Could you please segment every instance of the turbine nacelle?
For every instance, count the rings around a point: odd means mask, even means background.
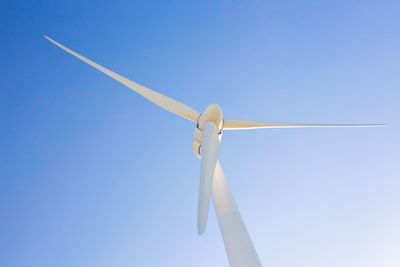
[[[193,151],[196,156],[196,157],[201,158],[200,151],[200,149],[202,141],[202,134],[206,123],[211,122],[215,124],[219,140],[221,140],[223,123],[222,111],[221,107],[217,104],[210,104],[200,116],[197,122],[197,125],[194,134],[194,140],[192,146]]]

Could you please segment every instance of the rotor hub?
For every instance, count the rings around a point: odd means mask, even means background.
[[[204,127],[206,123],[211,122],[215,124],[216,126],[217,131],[219,139],[221,139],[222,134],[223,120],[222,111],[221,107],[217,104],[210,104],[200,116],[197,122],[197,125],[194,134],[194,140],[192,146],[193,151],[195,155],[199,158],[201,158],[200,153],[201,142],[201,138]]]

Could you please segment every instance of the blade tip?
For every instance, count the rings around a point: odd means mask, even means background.
[[[43,35],[44,37],[45,38],[49,41],[53,43],[55,43],[55,41],[46,35]]]
[[[200,221],[198,221],[197,230],[197,231],[199,235],[203,235],[205,231],[205,223]]]
[[[205,231],[204,227],[203,229],[198,228],[198,235],[200,235],[200,236],[204,234],[204,229]]]
[[[390,126],[390,124],[384,124],[386,123],[382,124],[374,124],[366,125],[366,127],[379,127]]]
[[[48,41],[53,42],[54,42],[51,38],[46,35],[43,35],[45,39],[46,38]]]

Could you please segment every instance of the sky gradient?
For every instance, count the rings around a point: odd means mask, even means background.
[[[260,258],[264,266],[323,267],[400,267],[400,33],[399,1],[180,1],[99,1],[95,4],[78,1],[4,1],[0,10],[0,161],[0,266],[26,267],[229,266],[212,204],[205,234],[198,237],[196,227],[200,161],[192,153],[191,146],[195,125],[161,109],[117,82],[63,51],[45,39],[44,34],[98,63],[132,80],[202,111],[212,102],[221,105],[225,118],[302,123],[390,123],[391,127],[369,128],[280,129],[244,131],[225,131],[222,139],[220,161]]]

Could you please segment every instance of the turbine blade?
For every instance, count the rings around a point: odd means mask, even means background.
[[[200,235],[203,234],[206,226],[211,192],[212,186],[212,182],[219,153],[220,143],[218,136],[216,127],[213,122],[208,122],[204,127],[202,135],[202,143],[200,149],[201,160],[200,179],[199,199],[198,208],[198,232]]]
[[[213,182],[212,193],[214,205],[225,248],[228,258],[231,267],[262,267],[256,251],[251,240],[229,187],[224,175],[223,171],[218,160],[216,167]]]
[[[62,49],[76,57],[102,72],[126,86],[155,104],[166,110],[190,120],[196,123],[201,113],[184,104],[166,96],[152,90],[123,77],[120,75],[88,59],[66,47],[46,36],[43,36],[47,39]]]
[[[247,129],[270,128],[292,128],[315,127],[371,127],[384,126],[388,124],[301,124],[283,123],[265,122],[255,121],[241,120],[237,120],[223,119],[223,130],[240,130]]]

